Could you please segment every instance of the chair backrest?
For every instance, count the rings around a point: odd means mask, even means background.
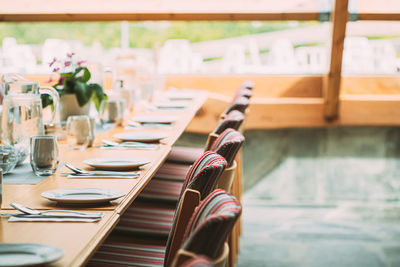
[[[253,89],[255,85],[254,82],[247,80],[249,81],[244,81],[241,85],[240,87],[243,88],[251,90]]]
[[[176,250],[178,243],[180,246],[183,235],[183,229],[186,229],[187,220],[181,218],[182,210],[189,210],[182,213],[188,214],[193,204],[187,204],[192,202],[194,202],[188,199],[194,199],[193,195],[193,191],[197,192],[199,200],[202,199],[208,195],[214,190],[223,171],[226,168],[227,164],[226,160],[220,155],[211,151],[207,151],[192,165],[187,174],[182,189],[181,194],[178,201],[173,223],[167,242],[166,249],[166,257],[165,262],[167,265],[168,256],[171,252],[170,251],[171,247]],[[182,233],[177,233],[180,228]]]
[[[233,100],[233,101],[224,112],[223,114],[227,114],[233,110],[237,110],[243,113],[244,113],[247,108],[249,104],[249,99],[246,97],[242,96],[238,98]]]
[[[239,129],[243,122],[245,117],[244,116],[243,112],[237,110],[233,110],[231,111],[230,111],[214,130],[213,133],[218,134],[220,134],[227,129],[230,128],[237,130]]]
[[[241,206],[239,202],[235,197],[220,189],[216,189],[202,201],[193,214],[186,228],[181,249],[201,255],[205,255],[211,259],[214,259],[220,255],[226,240],[233,227],[241,213]]]
[[[210,149],[210,150],[215,152],[222,156],[226,159],[229,168],[231,166],[235,158],[237,153],[243,144],[245,140],[244,136],[239,132],[231,128],[227,128],[229,129],[224,130],[213,143]]]
[[[227,166],[227,162],[222,156],[217,153],[211,151],[207,151],[191,166],[186,176],[181,192],[181,196],[186,189],[193,189],[199,191],[202,199],[214,190],[218,181],[218,179],[221,175],[223,171]]]

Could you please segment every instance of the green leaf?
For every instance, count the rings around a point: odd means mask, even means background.
[[[75,93],[79,106],[83,106],[90,101],[92,94],[93,91],[89,88],[86,84],[76,80],[74,89]]]
[[[107,99],[107,96],[103,91],[102,87],[98,84],[94,83],[95,84],[89,84],[87,85],[92,91],[93,92],[92,99],[94,103],[97,110],[98,111],[100,110],[100,106],[102,101]]]
[[[46,106],[51,105],[53,104],[53,100],[51,96],[47,94],[41,94],[40,97],[41,97],[42,105],[43,108],[48,107]]]

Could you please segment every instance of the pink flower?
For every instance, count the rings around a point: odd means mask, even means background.
[[[51,66],[58,60],[54,57],[52,61],[49,63],[49,67],[53,67]]]
[[[71,65],[71,61],[66,61],[65,63],[64,61],[64,66],[67,67]]]
[[[61,69],[58,67],[57,67],[53,69],[53,72],[57,72]]]
[[[52,77],[50,76],[48,81],[44,82],[46,83],[50,83],[54,81]]]
[[[71,58],[75,53],[67,53],[67,57]]]
[[[79,62],[78,60],[77,65],[80,66],[85,63],[87,62],[82,60],[80,61]]]
[[[62,85],[65,79],[64,75],[63,77],[62,75],[59,79],[58,85]]]

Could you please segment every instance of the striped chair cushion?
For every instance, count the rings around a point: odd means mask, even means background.
[[[142,203],[138,202],[130,206],[121,217],[117,225],[116,230],[122,232],[133,232],[137,233],[141,235],[154,235],[167,237],[172,227],[174,219],[175,209],[175,205],[173,206],[165,204],[161,205],[160,204],[154,205],[155,204]]]
[[[152,179],[146,187],[141,192],[138,197],[139,199],[155,201],[163,201],[176,202],[179,198],[183,184],[182,181],[176,180],[153,179]]]
[[[185,231],[184,242],[182,248],[188,251],[198,254],[205,255],[211,258],[217,257],[220,253],[224,243],[241,213],[241,206],[239,202],[235,197],[220,189],[215,189],[210,195],[206,197],[196,209],[191,218]]]
[[[231,166],[235,157],[245,140],[244,136],[239,132],[233,129],[229,128],[219,135],[219,136],[214,142],[212,145],[210,150],[215,152],[219,154],[225,158],[227,160],[228,166]]]
[[[181,164],[173,163],[164,163],[163,165],[158,171],[155,175],[153,179],[161,179],[178,180],[182,182],[184,181],[189,170],[190,169],[190,165]],[[201,154],[198,158],[196,159],[200,158]],[[194,160],[191,164],[195,161],[197,160]],[[202,155],[204,152],[203,150]]]
[[[155,200],[164,200],[177,201],[186,188],[197,190],[200,192],[201,196],[207,196],[215,187],[218,179],[227,165],[226,160],[220,155],[214,152],[207,151],[193,164],[186,175],[186,176],[183,186],[181,181],[166,180],[160,179],[152,179],[148,185],[144,189],[139,196],[140,198],[154,201]]]
[[[218,154],[213,152],[206,152],[192,167],[187,174],[185,184],[180,181],[156,179],[152,179],[148,185],[144,189],[138,197],[150,201],[158,201],[162,200],[176,203],[179,199],[182,193],[182,189],[187,188],[198,190],[203,197],[206,196],[215,188],[219,178],[226,166],[226,160]],[[153,205],[144,209],[137,208],[135,205],[128,208],[122,216],[116,228],[117,231],[132,232],[167,236],[170,232],[174,218],[175,208],[161,209],[157,205]],[[163,213],[162,217],[159,213]]]
[[[212,267],[213,265],[207,257],[203,256],[199,256],[195,258],[186,261],[180,266],[185,267]]]
[[[245,97],[240,97],[236,99],[234,99],[234,102],[228,107],[224,113],[225,114],[227,114],[233,110],[237,110],[243,113],[244,113],[247,108],[249,104],[249,99]]]
[[[220,134],[225,130],[229,128],[231,128],[237,130],[238,130],[244,120],[244,115],[242,112],[235,110],[231,110],[226,116],[221,123],[217,126],[213,132],[216,134]]]
[[[126,237],[119,236],[116,238],[112,236],[103,243],[90,260],[86,266],[89,267],[105,267],[128,266],[163,266],[165,254],[165,246],[161,245],[153,245],[148,242],[144,242],[141,240],[136,240],[131,237],[125,236]]]
[[[168,157],[167,160],[169,162],[174,162],[184,164],[191,164],[197,160],[204,152],[203,148],[186,147],[180,146],[176,146],[172,147],[171,152]]]

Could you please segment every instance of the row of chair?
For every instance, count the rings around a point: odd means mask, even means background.
[[[233,182],[238,176],[236,172],[237,163],[235,159],[244,141],[243,135],[238,131],[244,119],[244,112],[248,105],[251,94],[250,87],[243,84],[238,90],[232,102],[222,116],[219,124],[209,136],[205,149],[201,151],[197,151],[193,154],[194,149],[174,147],[168,161],[144,189],[135,202],[126,210],[116,228],[101,246],[89,262],[87,266],[221,266],[225,266],[226,262],[233,265],[237,252],[238,245],[233,244],[233,239],[238,239],[238,234],[233,238],[231,234],[233,228],[241,213],[241,206],[236,197],[229,193],[235,187]],[[189,157],[185,157],[185,149],[188,153]],[[228,238],[229,246],[225,243]]]

